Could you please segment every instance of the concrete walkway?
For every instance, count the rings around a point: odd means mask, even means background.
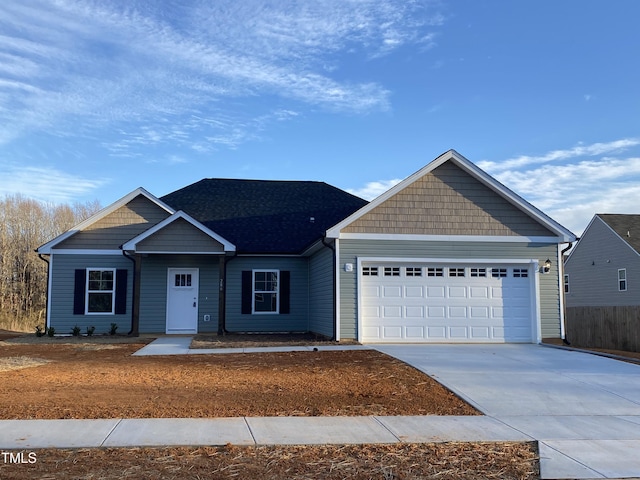
[[[640,478],[640,366],[586,354],[532,345],[380,345],[376,349],[408,363],[432,376],[487,415],[468,417],[431,416],[301,417],[249,417],[204,419],[12,420],[0,421],[0,449],[160,446],[195,445],[340,444],[412,442],[481,441],[539,441],[542,478]],[[191,337],[163,337],[146,346],[133,355],[208,354],[216,353],[314,350],[310,347],[189,350]],[[366,348],[362,346],[327,346],[318,350]]]
[[[386,345],[377,349],[410,364],[433,377],[491,418],[539,441],[542,478],[627,478],[640,477],[640,366],[584,353],[535,345],[452,345],[408,346]]]

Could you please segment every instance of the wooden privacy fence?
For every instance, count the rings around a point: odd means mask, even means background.
[[[613,307],[567,307],[566,312],[566,335],[572,346],[579,347],[588,347],[640,352],[640,306],[615,306]]]

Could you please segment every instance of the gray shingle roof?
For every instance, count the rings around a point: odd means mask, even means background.
[[[235,245],[239,253],[279,253],[286,254],[299,253],[321,238],[328,229],[369,202],[323,182],[216,179],[205,179],[164,196],[161,200],[177,210],[182,210]]]
[[[600,218],[608,225],[623,239],[633,248],[640,253],[640,215],[634,214],[596,214]]]

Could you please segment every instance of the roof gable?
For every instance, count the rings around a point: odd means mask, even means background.
[[[456,152],[450,150],[329,230],[326,235],[334,238],[345,233],[428,235],[443,236],[464,236],[541,237],[558,237],[563,241],[571,241],[575,239],[574,235]]]
[[[138,188],[56,238],[38,248],[38,253],[45,254],[51,253],[51,249],[118,249],[123,243],[161,221],[173,213],[173,209],[142,188]]]
[[[627,244],[638,253],[640,253],[640,215],[632,214],[598,214],[595,216],[599,218]]]
[[[125,243],[122,248],[127,251],[134,251],[138,253],[182,253],[217,254],[235,251],[235,246],[219,235],[198,222],[184,212],[178,211],[158,224]]]

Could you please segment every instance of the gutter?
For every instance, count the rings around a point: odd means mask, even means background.
[[[333,287],[333,306],[332,304],[333,312],[333,316],[332,329],[333,327],[332,339],[334,342],[337,337],[336,323],[337,309],[337,294],[338,296],[336,279],[335,277],[337,265],[336,251],[334,246],[326,242],[326,236],[323,236],[322,241],[323,245],[328,248],[333,252],[332,259],[332,265],[333,263],[332,271],[334,276]]]
[[[45,318],[44,331],[46,332],[49,326],[48,324],[49,322],[49,296],[50,274],[51,274],[50,269],[50,261],[44,258],[40,252],[39,254],[37,248],[34,252],[38,253],[38,257],[47,264],[47,278],[45,296],[46,299],[45,304]]]

